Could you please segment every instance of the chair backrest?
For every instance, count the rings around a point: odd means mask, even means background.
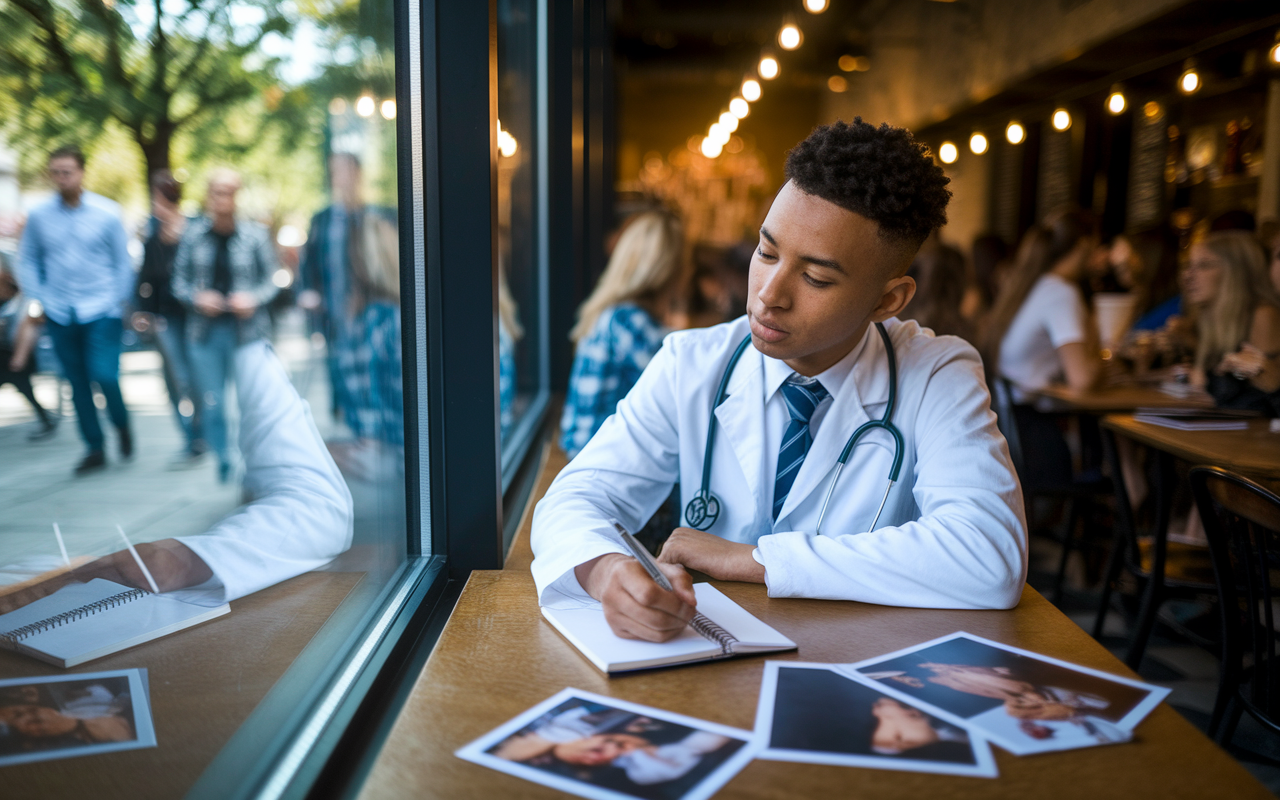
[[[1190,472],[1190,482],[1209,542],[1223,617],[1224,670],[1230,665],[1237,670],[1242,666],[1246,645],[1252,654],[1253,670],[1246,699],[1255,715],[1261,715],[1276,730],[1280,731],[1280,694],[1277,690],[1276,676],[1280,676],[1273,605],[1280,577],[1280,496],[1254,481],[1218,467],[1196,466]]]
[[[1026,475],[1022,446],[1015,415],[1012,387],[1011,383],[1005,378],[997,376],[991,380],[991,392],[993,407],[997,417],[997,425],[1006,439],[1013,464],[1019,475]]]

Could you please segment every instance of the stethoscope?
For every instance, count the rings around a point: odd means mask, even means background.
[[[901,433],[891,421],[896,402],[896,378],[897,368],[895,351],[883,323],[876,322],[875,326],[885,345],[889,372],[889,392],[885,412],[881,419],[868,421],[859,427],[848,440],[839,458],[820,511],[815,533],[819,532],[837,481],[852,450],[860,438],[873,429],[879,428],[888,432],[894,439],[894,456],[885,492],[869,530],[874,530],[885,505],[890,491],[898,479],[903,459],[904,444]],[[720,513],[720,501],[710,490],[713,448],[717,427],[715,411],[727,398],[727,387],[732,374],[743,353],[752,340],[748,334],[737,347],[728,363],[716,394],[709,423],[700,489],[685,507],[686,524],[696,529],[706,531],[717,521]]]

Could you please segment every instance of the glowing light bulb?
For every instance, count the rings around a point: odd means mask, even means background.
[[[388,120],[392,120],[396,118],[397,109],[395,100],[384,100],[380,107],[381,115]]]
[[[375,101],[373,97],[369,95],[364,95],[359,98],[356,103],[356,110],[359,115],[363,117],[371,117],[375,110]]]
[[[1054,111],[1052,118],[1052,124],[1055,129],[1059,131],[1064,131],[1070,128],[1072,123],[1072,119],[1070,113],[1065,109],[1060,108]]]
[[[834,93],[844,93],[848,88],[848,82],[843,76],[837,75],[833,75],[828,78],[827,84],[828,89]]]
[[[857,64],[857,58],[851,55],[845,54],[838,59],[838,65],[841,70],[847,72],[852,72],[856,70]]]
[[[1016,121],[1011,121],[1006,128],[1006,138],[1009,143],[1016,145],[1021,143],[1025,139],[1026,133],[1024,126],[1020,123]]]
[[[1111,114],[1118,115],[1124,111],[1127,104],[1126,99],[1122,92],[1118,90],[1114,90],[1107,98],[1107,108]]]
[[[786,50],[793,50],[799,47],[802,42],[803,38],[801,31],[796,25],[790,23],[783,26],[778,35],[778,41],[780,46]]]
[[[948,141],[943,143],[939,148],[938,154],[941,161],[946,164],[954,163],[958,157],[958,149],[954,143]]]
[[[731,133],[737,129],[739,124],[739,121],[737,116],[730,112],[723,112],[719,118],[719,124],[726,130]]]
[[[718,122],[712,124],[709,131],[708,138],[722,146],[730,140],[731,136],[731,132]]]
[[[812,14],[822,14],[829,6],[828,0],[805,0],[804,6],[807,11]]]
[[[720,155],[724,146],[717,141],[712,140],[711,137],[707,137],[702,140],[701,150],[702,154],[708,158],[714,159]]]
[[[970,151],[977,155],[985,154],[989,147],[989,142],[986,136],[980,132],[976,132],[971,135],[969,142]]]
[[[1268,58],[1273,65],[1280,65],[1280,41],[1269,50]]]
[[[749,113],[749,105],[747,101],[740,97],[735,97],[730,102],[729,108],[731,113],[736,117],[740,119],[745,118]]]
[[[743,82],[741,89],[743,98],[749,102],[756,102],[761,96],[762,90],[759,82],[754,79],[748,79]]]
[[[1195,92],[1200,88],[1201,84],[1200,78],[1197,72],[1193,70],[1188,70],[1181,75],[1179,82],[1179,89],[1185,94],[1191,94]]]
[[[761,59],[758,67],[760,76],[766,80],[771,80],[777,77],[779,70],[779,65],[777,60],[771,56],[766,56]]]

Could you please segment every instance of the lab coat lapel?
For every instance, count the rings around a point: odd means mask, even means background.
[[[862,350],[838,391],[833,392],[833,404],[822,421],[814,440],[785,503],[778,516],[780,521],[816,491],[825,492],[831,474],[845,445],[856,429],[871,420],[866,407],[886,402],[888,397],[888,372],[883,342],[873,325],[868,327],[866,342],[859,344]],[[854,461],[854,454],[850,454],[849,462]]]
[[[739,463],[750,490],[758,505],[762,490],[761,477],[763,466],[764,426],[763,379],[763,356],[753,347],[749,347],[744,353],[735,370],[728,388],[729,396],[715,411],[719,426],[718,440],[730,443]]]

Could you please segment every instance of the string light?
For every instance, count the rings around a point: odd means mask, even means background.
[[[941,161],[946,164],[954,163],[958,157],[958,149],[954,143],[947,141],[942,144],[939,148],[938,154]]]
[[[989,142],[986,136],[980,132],[976,132],[971,135],[969,142],[970,151],[976,155],[982,155],[989,149]]]
[[[729,108],[731,113],[736,117],[740,119],[744,118],[748,116],[750,107],[747,101],[740,97],[735,97],[730,101]]]
[[[1193,94],[1201,88],[1201,80],[1195,68],[1195,63],[1193,59],[1188,59],[1184,66],[1184,70],[1178,81],[1178,86],[1181,92],[1188,95]]]
[[[515,155],[518,148],[517,140],[508,132],[503,130],[499,119],[497,122],[497,144],[500,155],[509,158]]]
[[[700,149],[703,155],[712,159],[716,158],[721,154],[723,147],[722,143],[712,140],[709,136],[703,139]]]
[[[1119,115],[1125,110],[1127,103],[1125,96],[1118,86],[1112,88],[1112,91],[1106,100],[1106,105],[1109,112],[1113,115]]]
[[[1059,131],[1066,131],[1071,127],[1072,121],[1070,113],[1065,108],[1060,108],[1055,110],[1052,117],[1052,124],[1055,129]]]
[[[803,36],[799,28],[795,24],[789,23],[781,28],[778,35],[778,41],[780,46],[785,50],[793,50],[799,47],[803,40]]]
[[[766,80],[771,80],[777,77],[779,70],[779,65],[777,60],[773,56],[767,55],[760,60],[758,67],[760,77]]]
[[[1008,124],[1006,131],[1006,138],[1009,143],[1015,145],[1022,143],[1026,135],[1025,127],[1019,122],[1013,121]]]
[[[723,112],[719,118],[719,125],[730,133],[737,130],[739,123],[738,117],[730,112]]]
[[[762,92],[760,83],[754,79],[748,78],[742,83],[741,90],[743,98],[749,102],[756,102],[761,96]]]
[[[812,14],[820,14],[827,10],[829,4],[828,0],[805,0],[804,4],[805,10]]]
[[[846,91],[848,87],[848,82],[843,76],[837,75],[833,75],[828,78],[827,83],[829,90],[835,93],[842,93]]]

